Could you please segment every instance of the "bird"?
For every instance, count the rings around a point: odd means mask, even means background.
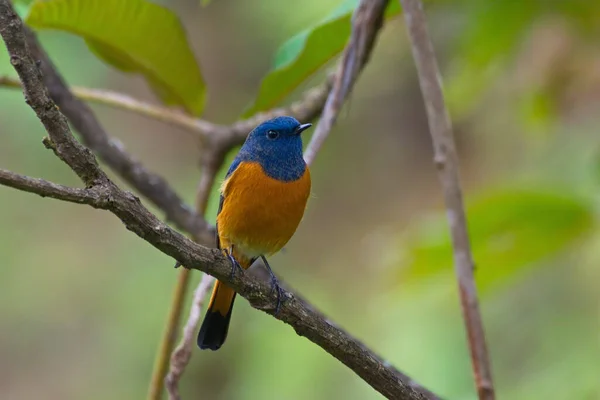
[[[310,171],[303,157],[303,146],[301,133],[313,125],[309,123],[302,124],[291,116],[280,116],[261,123],[250,132],[230,167],[220,188],[220,198],[216,221],[216,245],[229,259],[232,264],[232,276],[238,270],[248,268],[260,257],[271,276],[271,283],[278,293],[278,300],[275,314],[279,312],[281,291],[277,280],[266,258],[280,251],[288,242],[294,234],[303,217],[311,190]],[[236,292],[218,279],[214,285],[206,313],[197,338],[197,345],[202,349],[218,350],[223,344],[227,336]]]

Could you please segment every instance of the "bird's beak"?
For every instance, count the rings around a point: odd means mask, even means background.
[[[306,124],[303,124],[297,127],[295,132],[297,136],[298,135],[304,131],[312,126],[311,122]]]

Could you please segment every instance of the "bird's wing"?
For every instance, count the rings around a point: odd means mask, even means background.
[[[241,161],[240,159],[236,157],[230,166],[230,167],[225,177],[225,181],[228,179],[237,168],[240,165]],[[221,192],[217,214],[217,218],[220,213],[222,209],[224,203],[225,197],[224,197],[222,192]],[[216,222],[216,247],[221,250],[219,236],[219,231],[218,222]]]

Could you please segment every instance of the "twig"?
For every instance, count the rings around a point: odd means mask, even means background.
[[[74,188],[58,184],[42,179],[34,178],[15,173],[4,169],[0,169],[0,184],[9,187],[28,192],[40,195],[42,197],[47,197],[69,202],[81,204],[92,204],[99,201],[99,194],[93,188],[89,189]]]
[[[336,72],[332,88],[326,101],[320,121],[316,128],[311,141],[307,147],[304,157],[307,163],[311,164],[335,123],[344,101],[351,91],[355,83],[359,73],[367,62],[372,50],[374,43],[383,21],[383,13],[389,0],[362,0],[353,14],[352,23],[352,32],[349,42],[344,51]]]
[[[462,195],[457,152],[455,146],[451,124],[442,91],[440,74],[431,40],[429,36],[425,15],[420,0],[400,0],[404,13],[423,96],[426,107],[430,132],[434,147],[434,160],[437,167],[444,195],[454,251],[455,272],[457,277],[464,320],[467,332],[475,381],[479,399],[493,400],[495,397],[490,364],[479,307],[476,286],[474,280],[474,265],[471,252]]]
[[[47,142],[58,156],[73,169],[90,188],[99,193],[98,197],[85,199],[85,204],[110,211],[124,223],[127,229],[133,232],[159,250],[179,261],[185,266],[206,272],[225,283],[249,301],[252,306],[273,315],[278,295],[270,292],[270,286],[249,274],[237,274],[232,278],[230,272],[230,262],[216,249],[209,249],[190,240],[161,221],[144,207],[138,198],[118,188],[100,169],[92,153],[77,142],[71,133],[65,119],[48,95],[36,64],[30,54],[23,31],[22,22],[12,7],[9,0],[0,0],[0,34],[4,39],[12,62],[23,83],[26,100],[42,121],[51,139]],[[422,391],[403,375],[370,351],[361,343],[334,325],[302,299],[285,289],[282,294],[285,299],[276,317],[292,326],[298,334],[303,335],[341,361],[382,394],[392,399],[422,399],[433,398],[426,392]]]
[[[223,136],[229,139],[228,146],[232,147],[242,142],[253,128],[261,122],[272,117],[284,115],[291,115],[302,121],[311,121],[320,113],[331,86],[331,76],[321,84],[305,92],[301,99],[288,106],[274,109],[267,112],[257,114],[248,119],[238,121],[228,126],[217,124],[190,116],[182,111],[148,103],[123,93],[102,89],[98,89],[76,86],[70,87],[69,90],[79,99],[134,112],[138,114],[180,127],[197,137],[204,140],[208,140],[216,136]],[[9,88],[20,88],[20,82],[16,79],[6,76],[0,76],[0,85]]]
[[[197,137],[203,138],[208,135],[215,134],[219,134],[228,129],[226,126],[217,125],[204,120],[195,118],[179,110],[152,104],[142,101],[126,94],[109,90],[75,86],[68,88],[78,99],[105,105],[124,110],[126,110],[183,128]],[[11,88],[21,88],[19,80],[6,76],[0,76],[0,86]]]
[[[226,128],[203,120],[192,117],[179,110],[169,108],[144,102],[125,94],[107,90],[82,87],[72,87],[71,89],[74,95],[81,99],[135,112],[170,124],[184,128],[190,133],[207,132],[217,132],[222,129]]]

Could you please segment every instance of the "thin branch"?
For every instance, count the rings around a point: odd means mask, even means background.
[[[81,204],[94,204],[94,202],[99,201],[97,193],[91,189],[74,188],[47,181],[43,179],[34,178],[12,172],[4,169],[0,169],[0,185],[40,195],[42,197],[47,197],[69,202]]]
[[[124,223],[127,229],[133,232],[159,250],[179,261],[186,267],[201,270],[224,282],[249,301],[251,305],[273,315],[278,295],[270,291],[270,285],[257,279],[250,274],[238,273],[232,279],[230,262],[219,250],[206,248],[190,240],[161,221],[144,207],[138,198],[118,188],[100,169],[92,153],[77,142],[72,135],[65,119],[48,95],[40,74],[26,43],[21,20],[14,11],[9,0],[0,0],[0,33],[6,44],[11,60],[22,81],[27,102],[36,112],[52,140],[54,152],[77,173],[86,184],[101,193],[97,198],[86,200],[86,204],[110,211]],[[334,325],[305,301],[285,289],[282,294],[284,300],[276,318],[290,324],[299,335],[304,336],[321,347],[354,371],[363,379],[386,397],[396,399],[422,399],[433,398],[426,392],[422,391],[403,375],[369,350],[361,343]]]
[[[307,147],[304,157],[308,164],[312,163],[335,123],[344,101],[351,91],[360,72],[369,59],[374,43],[383,21],[383,14],[389,0],[362,0],[353,14],[352,23],[352,32],[349,42],[344,51],[336,72],[332,89],[327,98],[320,121],[316,128],[311,141]]]
[[[433,47],[428,31],[425,14],[420,0],[400,0],[404,13],[423,96],[426,107],[430,132],[434,147],[434,158],[443,190],[453,245],[455,270],[459,288],[462,310],[468,338],[475,381],[479,399],[493,400],[495,397],[491,369],[480,312],[476,287],[474,280],[474,265],[471,252],[460,180],[458,157],[454,141],[451,123],[443,96],[440,73]]]
[[[284,115],[291,115],[302,121],[310,121],[317,117],[322,109],[330,89],[332,81],[331,76],[321,84],[305,92],[301,99],[288,106],[274,109],[267,112],[257,114],[249,119],[237,121],[229,126],[217,124],[201,119],[193,117],[179,110],[148,103],[126,94],[109,90],[75,86],[68,88],[79,99],[113,107],[118,109],[127,110],[182,128],[200,139],[208,140],[216,136],[224,136],[228,138],[230,148],[242,142],[250,131],[261,122],[272,117]],[[0,76],[0,85],[9,88],[21,88],[20,81],[7,76]]]
[[[81,99],[121,109],[132,111],[136,113],[186,129],[189,133],[208,132],[215,132],[225,128],[200,119],[194,118],[179,110],[169,108],[144,102],[126,94],[108,90],[80,87],[72,87],[71,89],[74,95]]]

